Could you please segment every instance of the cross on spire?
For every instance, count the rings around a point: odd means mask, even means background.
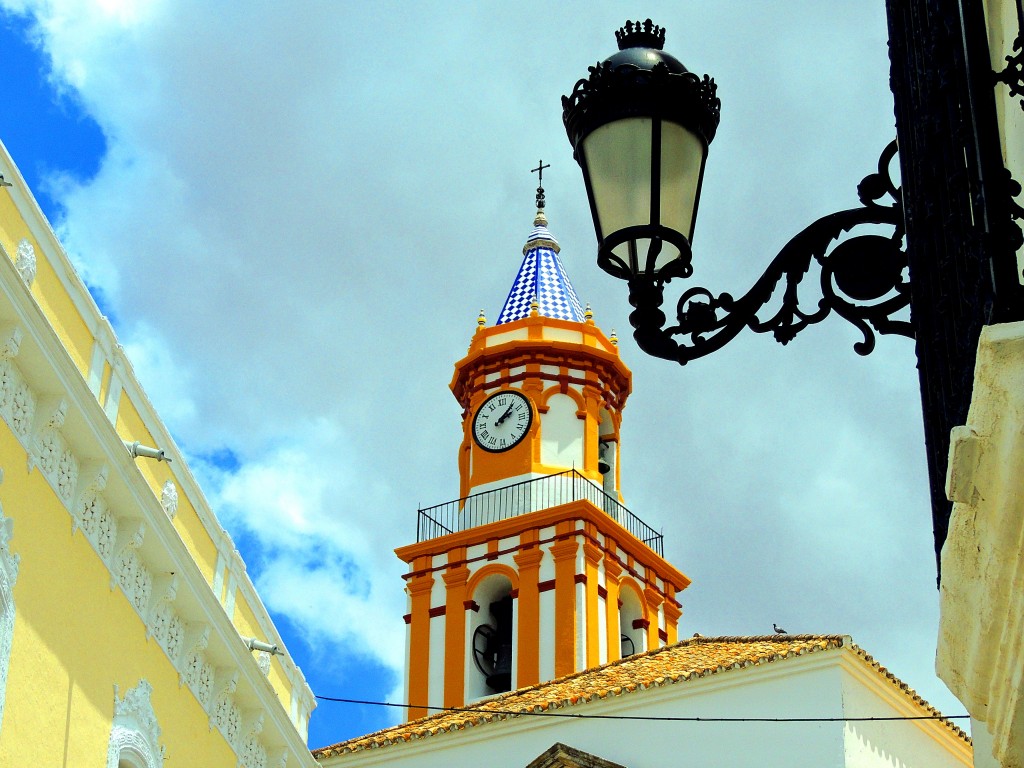
[[[550,164],[544,164],[542,160],[539,160],[538,167],[531,169],[531,172],[538,172],[538,185],[536,199],[536,204],[538,209],[541,210],[545,207],[545,197],[542,182],[542,178],[543,170],[550,167]]]

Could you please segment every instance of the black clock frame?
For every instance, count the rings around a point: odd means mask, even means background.
[[[494,393],[486,398],[474,412],[470,428],[474,441],[481,449],[490,453],[500,453],[510,450],[522,442],[530,432],[533,424],[533,404],[530,398],[518,390],[512,389],[506,389]],[[493,448],[482,443],[477,433],[476,422],[485,406],[497,398],[508,395],[522,399],[527,405],[528,418],[526,427],[522,434],[510,444],[503,447]]]

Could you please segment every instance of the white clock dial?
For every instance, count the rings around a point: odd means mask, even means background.
[[[520,442],[529,431],[532,421],[532,409],[528,398],[515,390],[505,390],[488,397],[478,409],[473,419],[472,429],[474,438],[479,446],[486,451],[498,452],[510,449]]]

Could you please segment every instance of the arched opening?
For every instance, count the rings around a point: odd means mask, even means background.
[[[164,752],[159,740],[161,731],[151,704],[152,685],[143,678],[134,688],[127,690],[123,698],[119,695],[118,686],[114,685],[114,719],[108,746],[107,768],[162,768],[164,761]]]
[[[618,440],[610,414],[607,409],[601,408],[600,415],[598,453],[599,458],[598,469],[602,476],[602,483],[604,492],[614,498],[617,492],[616,481],[618,458]],[[617,508],[615,505],[605,505],[614,509],[604,509],[616,519]]]
[[[511,690],[514,677],[515,619],[515,607],[510,579],[502,574],[493,574],[484,578],[474,591],[472,599],[478,607],[467,622],[470,656],[467,660],[466,697],[467,701]]]
[[[620,588],[619,597],[619,622],[621,649],[622,658],[646,651],[646,628],[644,622],[644,608],[642,598],[631,584],[624,582]]]

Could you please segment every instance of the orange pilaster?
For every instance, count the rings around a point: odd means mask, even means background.
[[[664,600],[663,594],[653,589],[649,588],[645,590],[645,594],[647,609],[646,617],[649,622],[647,629],[647,638],[648,648],[652,649],[660,647],[662,643],[659,634],[659,608]]]
[[[576,667],[576,611],[575,588],[575,558],[580,544],[574,539],[564,539],[553,544],[550,549],[554,562],[555,574],[555,677],[573,673]],[[560,523],[557,527],[561,528],[564,524]],[[567,521],[568,526],[572,525],[571,521]]]
[[[621,658],[621,637],[619,603],[619,587],[622,568],[618,563],[607,556],[604,561],[606,597],[606,623],[608,654],[608,662],[614,661]]]
[[[518,613],[517,680],[514,687],[533,685],[539,682],[540,615],[539,600],[539,573],[544,554],[538,546],[523,550],[513,557],[519,572]]]
[[[600,664],[600,634],[603,628],[599,627],[598,584],[598,565],[602,556],[601,549],[589,542],[584,542],[583,551],[585,562],[586,586],[586,667],[592,667]]]
[[[664,607],[664,612],[666,624],[667,643],[671,645],[678,641],[678,622],[681,616],[682,610],[674,602],[666,600]]]
[[[466,566],[447,569],[442,575],[446,588],[444,697],[444,707],[458,707],[464,705],[465,683],[465,657],[466,653],[465,618],[466,586],[470,571]],[[449,560],[464,559],[464,549],[462,554],[456,559],[450,553]]]
[[[409,663],[409,682],[408,703],[421,705],[407,708],[407,720],[413,720],[426,715],[428,711],[423,705],[428,705],[429,687],[430,612],[431,591],[434,583],[434,578],[427,573],[410,579],[406,587],[411,603]]]
[[[584,415],[585,432],[583,468],[584,472],[597,472],[599,457],[599,449],[600,413],[603,403],[601,390],[594,386],[588,385],[583,388],[584,400],[586,404]]]

